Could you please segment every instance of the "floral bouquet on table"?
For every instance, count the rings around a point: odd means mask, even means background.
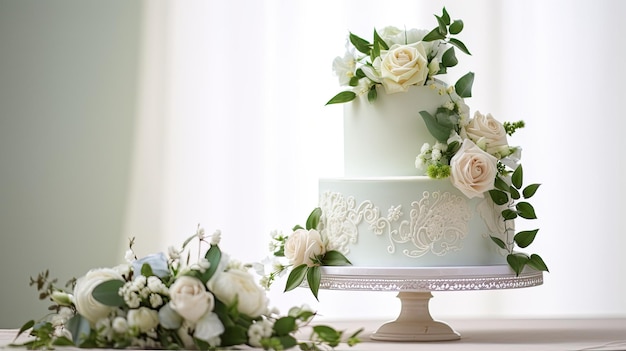
[[[49,299],[54,303],[49,309],[53,312],[40,320],[27,322],[19,331],[18,336],[28,331],[31,337],[25,342],[16,346],[24,346],[30,349],[50,349],[56,346],[74,346],[84,348],[126,348],[215,350],[220,348],[244,345],[266,349],[283,350],[298,346],[303,350],[319,350],[323,347],[331,348],[344,341],[351,346],[359,342],[358,331],[344,340],[342,332],[326,325],[308,326],[315,314],[304,307],[294,307],[284,316],[269,308],[265,290],[255,282],[254,276],[248,272],[249,266],[230,258],[219,249],[220,231],[215,232],[209,239],[200,227],[197,232],[184,242],[181,249],[170,247],[167,254],[159,253],[136,259],[133,249],[134,240],[130,240],[126,263],[112,268],[91,269],[81,278],[72,280],[65,286],[74,288],[71,293],[57,287],[55,278],[50,280],[48,270],[31,280],[31,285],[36,285],[40,299]],[[295,334],[304,326],[311,327],[311,338],[305,341],[296,340]],[[198,260],[190,263],[190,251],[187,247],[194,239],[198,240]],[[204,256],[200,256],[202,244],[210,246]]]

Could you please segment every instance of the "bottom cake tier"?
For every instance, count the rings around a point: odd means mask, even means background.
[[[369,267],[422,267],[445,266],[472,266],[506,264],[506,252],[498,247],[489,237],[494,236],[501,238],[504,242],[510,242],[506,232],[513,233],[513,221],[504,222],[500,210],[489,197],[469,199],[454,187],[448,179],[438,180],[423,176],[410,177],[342,178],[320,179],[319,186],[322,215],[319,228],[323,236],[329,240],[329,248],[342,252],[354,266]]]

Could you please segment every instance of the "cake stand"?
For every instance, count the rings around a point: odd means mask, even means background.
[[[396,320],[384,324],[371,335],[372,339],[382,341],[443,341],[460,339],[460,335],[444,322],[433,320],[429,310],[429,302],[433,291],[456,291],[510,289],[536,286],[543,284],[543,275],[541,271],[527,268],[517,277],[508,265],[496,265],[492,266],[442,267],[423,267],[417,268],[409,267],[391,268],[340,266],[323,266],[320,288],[334,290],[363,291],[397,291],[401,304],[401,311]]]

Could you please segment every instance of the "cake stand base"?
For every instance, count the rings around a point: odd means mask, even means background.
[[[371,336],[372,340],[385,341],[448,341],[460,339],[460,334],[454,331],[450,326],[445,323],[433,320],[429,311],[429,301],[432,297],[431,292],[399,292],[397,296],[401,302],[401,310],[398,318],[394,321],[386,323],[377,329]]]

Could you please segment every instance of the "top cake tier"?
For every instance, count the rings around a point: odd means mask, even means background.
[[[447,94],[440,91],[446,87],[438,85],[412,86],[406,93],[390,94],[379,93],[375,103],[369,103],[366,96],[357,97],[353,102],[344,105],[344,176],[349,177],[409,176],[422,175],[415,167],[415,159],[424,143],[435,143],[434,139],[427,129],[424,121],[419,112],[427,111],[434,116],[437,109],[450,101],[451,97]]]

